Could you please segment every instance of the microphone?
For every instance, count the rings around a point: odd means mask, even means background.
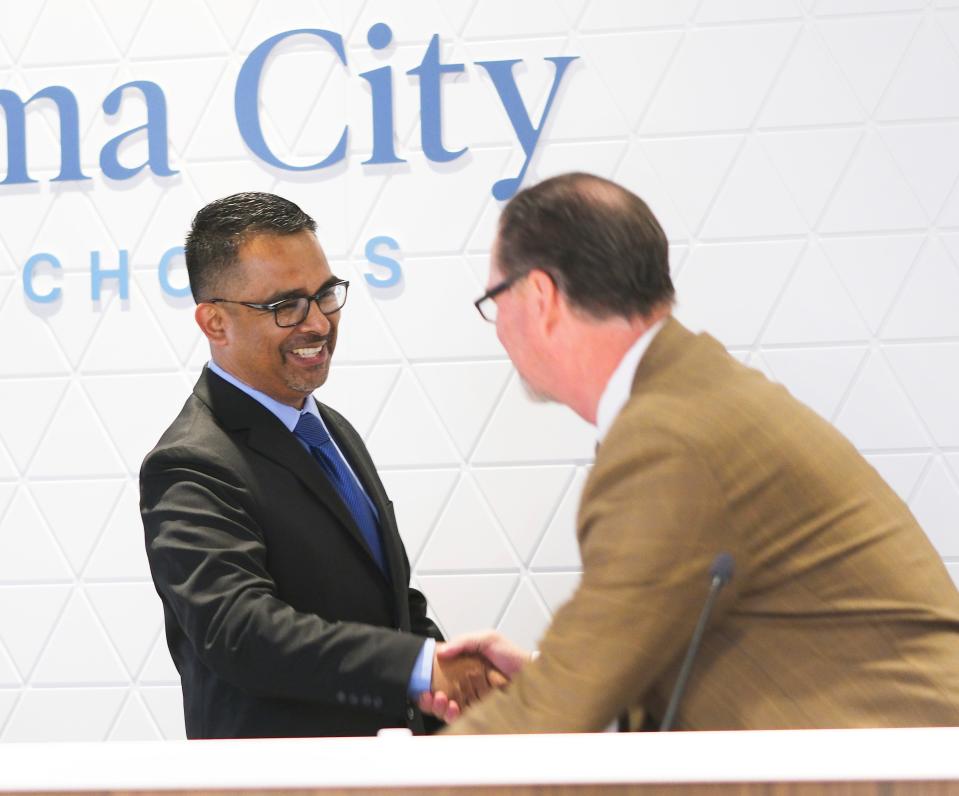
[[[660,726],[660,732],[671,730],[683,694],[709,618],[716,600],[720,591],[733,576],[734,568],[734,558],[728,553],[723,552],[716,556],[710,568],[711,583],[708,594],[694,631],[666,710],[664,718]]]

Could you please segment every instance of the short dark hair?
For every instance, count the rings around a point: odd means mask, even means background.
[[[505,277],[515,277],[536,268],[548,273],[571,305],[596,318],[647,316],[659,305],[672,303],[675,293],[669,271],[668,242],[664,231],[645,202],[627,189],[611,181],[586,173],[570,173],[548,179],[516,194],[504,209],[500,218],[497,247],[497,262]]]
[[[198,211],[194,218],[185,242],[185,258],[192,295],[197,303],[214,297],[211,292],[219,289],[223,276],[236,261],[239,248],[250,238],[258,234],[289,235],[305,230],[316,233],[316,222],[293,202],[270,193],[247,192],[232,195],[211,202]]]

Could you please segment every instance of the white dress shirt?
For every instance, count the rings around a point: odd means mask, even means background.
[[[623,357],[608,381],[598,403],[596,416],[597,444],[601,444],[616,418],[629,398],[636,371],[642,358],[648,347],[665,322],[665,317],[654,324],[636,340]]]

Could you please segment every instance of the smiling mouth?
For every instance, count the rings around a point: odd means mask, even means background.
[[[327,339],[309,341],[308,345],[301,345],[286,350],[289,360],[298,365],[309,367],[314,367],[324,365],[329,361],[332,352]]]
[[[302,347],[291,350],[296,357],[307,359],[310,358],[314,358],[324,350],[326,345],[325,342],[318,346],[310,347]]]

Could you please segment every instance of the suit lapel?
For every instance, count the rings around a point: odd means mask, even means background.
[[[404,606],[408,615],[408,607],[403,586],[406,580],[404,563],[405,557],[392,506],[370,459],[365,450],[355,442],[349,428],[345,428],[340,418],[321,402],[317,402],[319,412],[339,447],[376,508],[379,520],[381,541],[390,575],[390,580],[397,595],[397,602],[402,613]],[[407,614],[406,619],[407,625],[409,620]]]
[[[247,445],[268,459],[288,470],[322,503],[330,510],[363,550],[375,571],[383,576],[349,510],[316,461],[277,417],[258,402],[205,368],[193,391],[210,409],[223,426],[234,431],[247,431]],[[382,516],[386,513],[376,504]],[[336,441],[341,444],[339,435]]]

